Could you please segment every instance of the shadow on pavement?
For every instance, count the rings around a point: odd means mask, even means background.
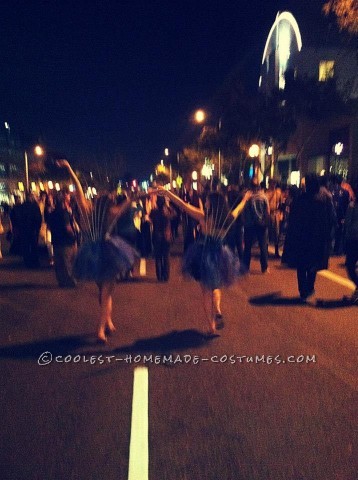
[[[316,308],[324,309],[345,308],[354,306],[350,300],[345,298],[340,299],[332,300],[327,300],[317,299],[316,304]]]
[[[3,291],[7,291],[26,290],[24,289],[31,290],[47,290],[58,289],[60,288],[56,285],[42,284],[37,284],[29,283],[25,283],[1,285],[0,286],[0,292]]]
[[[175,350],[180,350],[190,348],[199,348],[205,345],[208,341],[218,337],[220,335],[208,335],[192,329],[192,330],[177,331],[175,330],[167,334],[155,337],[144,339],[139,339],[131,345],[118,348],[113,350],[112,353],[138,353],[149,352],[163,354]]]
[[[302,301],[300,297],[282,297],[280,292],[272,292],[274,293],[267,294],[260,296],[252,297],[248,300],[250,304],[259,306],[266,305],[271,305],[292,306],[296,305],[307,306],[312,306]]]
[[[89,335],[82,335],[78,336],[70,336],[51,339],[47,339],[40,341],[22,344],[11,345],[4,347],[0,347],[0,358],[32,359],[37,359],[45,352],[51,352],[52,356],[70,354],[76,349],[85,346],[93,345],[94,343],[93,336]]]

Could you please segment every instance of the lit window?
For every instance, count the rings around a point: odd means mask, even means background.
[[[334,77],[334,68],[335,62],[333,61],[321,61],[319,65],[319,81],[323,82],[328,80],[329,79]]]

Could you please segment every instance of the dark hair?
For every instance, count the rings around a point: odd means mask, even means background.
[[[157,202],[156,200],[157,206],[158,209],[163,209],[165,205],[165,198],[162,196],[157,196]]]
[[[96,198],[93,208],[94,210],[94,218],[96,219],[95,223],[99,230],[95,233],[100,236],[100,237],[104,235],[108,226],[108,220],[109,208],[115,204],[112,198],[108,195],[104,194]]]
[[[320,188],[320,183],[318,178],[317,175],[313,174],[308,174],[305,178],[305,185],[306,193],[310,195],[315,195],[319,192]]]
[[[227,223],[229,216],[229,210],[227,202],[223,194],[219,192],[211,192],[207,197],[210,204],[209,208],[207,212],[207,216],[213,218],[215,224],[215,228],[219,228],[223,227]]]

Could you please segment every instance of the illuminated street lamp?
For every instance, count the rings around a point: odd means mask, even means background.
[[[196,122],[199,123],[203,123],[205,121],[206,117],[206,115],[204,111],[202,110],[197,110],[194,117]]]
[[[252,158],[254,162],[254,173],[253,171],[254,177],[257,177],[258,175],[258,159],[260,151],[260,147],[256,144],[254,144],[250,146],[249,150],[249,154],[250,158]]]
[[[25,178],[26,192],[30,191],[29,190],[29,172],[28,157],[26,149],[24,153],[25,167]],[[39,145],[38,145],[34,148],[34,152],[37,156],[41,156],[45,153],[44,152],[43,148]]]

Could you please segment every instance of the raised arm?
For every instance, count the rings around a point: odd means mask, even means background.
[[[234,218],[236,219],[242,212],[245,206],[247,201],[252,195],[252,193],[248,191],[249,192],[246,192],[242,200],[237,206],[231,213]]]
[[[60,168],[65,168],[68,172],[71,178],[75,185],[75,197],[78,204],[79,208],[85,212],[89,210],[90,206],[90,205],[86,198],[85,197],[80,181],[67,160],[57,160],[56,163]]]
[[[166,195],[169,199],[181,209],[197,221],[199,222],[203,220],[205,216],[203,209],[195,207],[185,202],[179,197],[174,194],[170,191],[166,190],[162,187],[158,187],[158,194]]]

